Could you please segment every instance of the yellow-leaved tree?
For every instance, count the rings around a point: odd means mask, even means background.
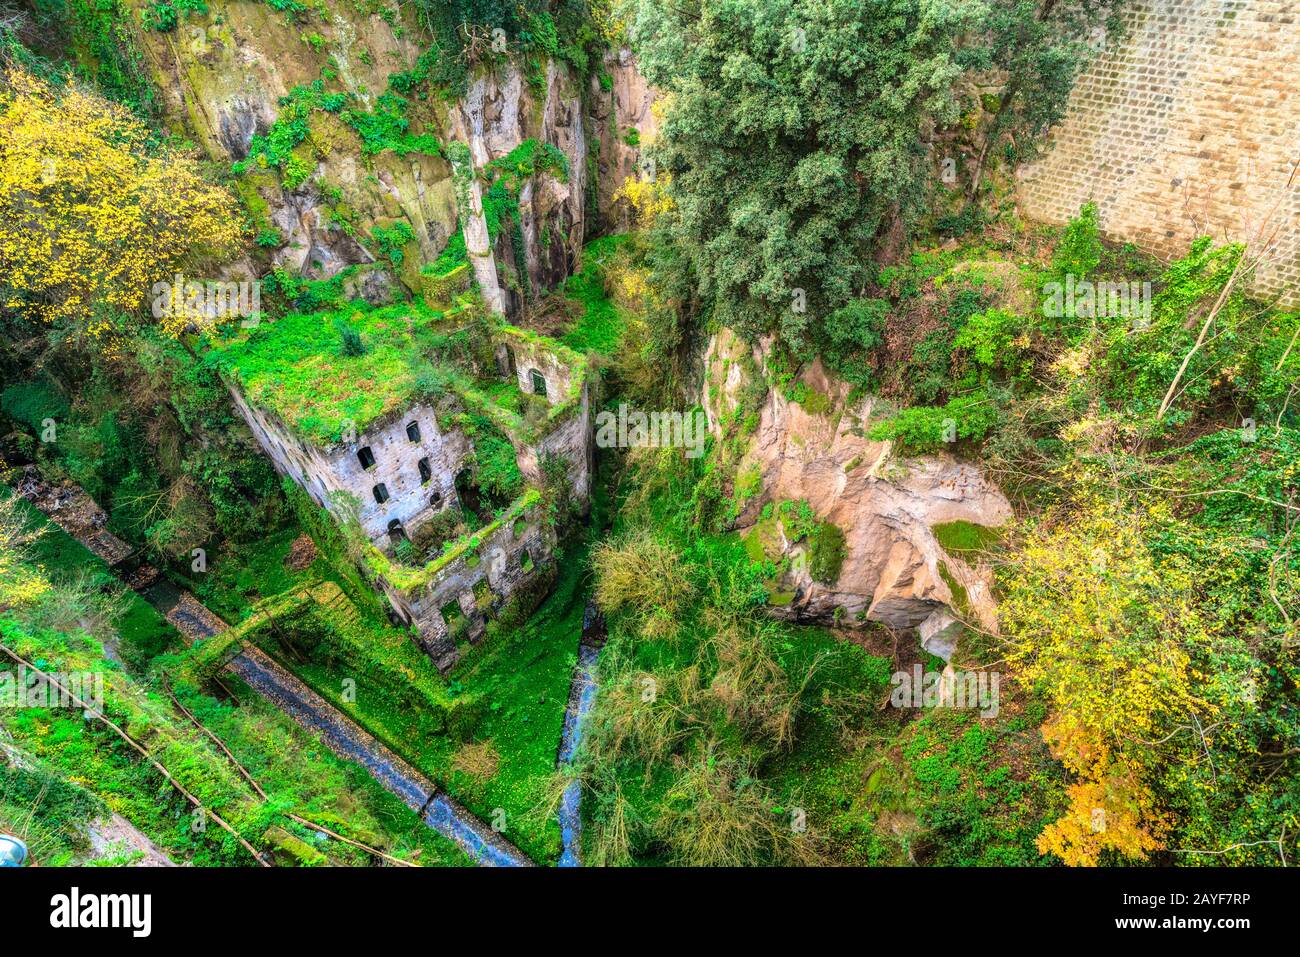
[[[1039,837],[1038,848],[1073,865],[1097,865],[1105,851],[1140,860],[1159,847],[1171,823],[1151,788],[1162,766],[1204,726],[1217,707],[1197,693],[1196,653],[1213,642],[1215,625],[1198,605],[1196,579],[1189,564],[1176,555],[1156,556],[1146,536],[1169,517],[1164,507],[1124,504],[1101,496],[1071,503],[1033,525],[1001,576],[1000,624],[1021,677],[1044,693],[1051,713],[1042,730],[1050,751],[1076,778],[1068,790],[1069,806]]]
[[[16,66],[9,68],[0,87],[0,304],[33,320],[70,325],[74,331],[101,335],[111,327],[104,312],[136,313],[150,298],[151,288],[196,256],[225,256],[238,248],[244,225],[230,193],[203,180],[193,157],[156,142],[153,132],[123,107],[74,86],[60,90]]]

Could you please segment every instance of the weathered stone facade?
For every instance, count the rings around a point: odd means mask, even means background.
[[[459,641],[477,642],[485,632],[488,615],[499,611],[512,594],[549,570],[556,542],[553,528],[542,520],[536,492],[529,492],[496,521],[419,571],[401,568],[375,555],[379,572],[377,581],[401,620],[417,629],[419,644],[443,672],[460,658]]]
[[[1097,59],[1080,78],[1047,155],[1021,172],[1018,193],[1019,208],[1030,218],[1060,224],[1076,214],[1083,203],[1096,201],[1104,234],[1113,239],[1127,241],[1166,259],[1183,255],[1194,238],[1207,234],[1219,241],[1253,241],[1261,231],[1277,231],[1275,245],[1256,278],[1255,293],[1300,303],[1300,178],[1288,185],[1300,148],[1300,95],[1296,92],[1295,69],[1300,60],[1300,4],[1294,0],[1133,0],[1126,11],[1127,35]]]
[[[323,450],[299,438],[272,414],[251,405],[234,389],[234,401],[263,448],[281,472],[290,476],[321,506],[333,511],[332,492],[347,491],[360,503],[359,519],[367,538],[378,545],[388,539],[391,523],[396,522],[409,533],[441,509],[458,502],[454,479],[472,446],[462,432],[441,433],[432,407],[419,403],[397,418],[359,434],[356,441]],[[364,466],[359,455],[364,448],[373,456],[373,465]],[[430,474],[428,481],[421,478],[420,461],[426,461]],[[416,441],[407,435],[412,424],[419,430]],[[381,488],[386,501],[379,502],[376,492]]]
[[[340,443],[324,449],[302,438],[272,413],[248,401],[235,382],[230,385],[234,403],[278,471],[291,477],[321,506],[338,515],[341,503],[335,492],[348,492],[359,504],[358,520],[369,543],[365,562],[377,589],[386,595],[397,617],[416,629],[418,643],[443,671],[460,658],[459,643],[482,638],[488,619],[522,589],[518,600],[537,601],[542,592],[530,586],[553,570],[556,536],[540,505],[544,458],[552,454],[563,459],[574,498],[585,507],[591,488],[592,444],[589,385],[585,373],[585,360],[556,343],[507,326],[498,335],[497,348],[502,378],[514,378],[523,392],[545,395],[550,413],[541,427],[532,431],[502,423],[515,449],[517,465],[530,487],[499,518],[453,544],[423,567],[406,567],[394,555],[394,541],[412,533],[441,510],[458,505],[457,478],[475,448],[463,432],[439,426],[438,414],[444,404],[454,407],[459,400],[451,393],[435,405],[422,401]]]
[[[575,356],[552,349],[545,342],[508,326],[497,348],[499,368],[506,374],[513,374],[521,391],[529,394],[545,396],[557,420],[532,447],[517,449],[519,467],[528,480],[537,483],[542,481],[541,459],[548,454],[558,455],[570,463],[569,478],[576,496],[584,502],[589,497],[592,466],[590,398],[584,366],[574,366]]]

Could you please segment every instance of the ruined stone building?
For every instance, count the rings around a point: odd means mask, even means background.
[[[236,406],[276,468],[346,525],[354,518],[364,537],[366,575],[387,599],[396,618],[414,629],[417,642],[444,672],[462,655],[463,643],[481,639],[488,620],[513,599],[535,603],[544,592],[553,568],[556,537],[542,503],[542,487],[562,471],[573,501],[584,507],[590,495],[592,440],[585,359],[559,343],[508,325],[486,326],[474,308],[440,314],[414,303],[353,316],[368,351],[360,357],[340,354],[330,316],[291,316],[245,333],[214,351]],[[500,462],[502,449],[513,455],[518,491],[511,501],[490,501],[494,494],[475,485],[495,450],[497,471],[512,465]],[[421,352],[424,347],[469,342],[468,329],[478,328],[478,364],[467,366]]]

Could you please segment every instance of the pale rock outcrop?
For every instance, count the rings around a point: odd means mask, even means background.
[[[312,29],[323,38],[319,52],[305,41],[302,27],[268,5],[213,0],[206,15],[187,16],[176,34],[140,29],[139,35],[169,123],[197,141],[211,158],[225,163],[247,159],[253,136],[268,132],[280,112],[279,100],[296,87],[318,81],[325,66],[333,65],[344,88],[355,95],[361,108],[372,108],[391,71],[414,63],[422,51],[414,11],[389,24],[379,15],[362,14],[336,0],[323,0],[323,19]],[[242,187],[253,206],[264,204],[265,222],[279,229],[286,242],[273,254],[272,265],[312,278],[327,278],[349,265],[373,263],[374,257],[329,214],[332,204],[313,183],[318,178],[341,192],[341,201],[355,216],[356,236],[366,236],[376,224],[407,218],[415,231],[421,259],[430,260],[439,254],[456,223],[448,163],[435,156],[381,154],[360,162],[356,137],[335,115],[316,114],[312,139],[322,152],[305,183],[293,190],[284,188],[276,171],[254,172]]]
[[[532,82],[511,62],[475,73],[463,98],[447,105],[435,96],[411,104],[412,132],[437,132],[444,145],[456,139],[469,145],[476,170],[508,154],[528,138],[557,147],[567,158],[568,176],[537,175],[523,184],[519,201],[524,263],[516,263],[515,230],[502,229],[488,250],[485,224],[481,253],[490,257],[505,312],[516,314],[526,298],[552,289],[573,271],[585,237],[593,233],[589,201],[607,203],[622,180],[636,169],[639,149],[624,142],[628,128],[650,133],[652,96],[626,49],[606,60],[611,89],[584,93],[582,82],[568,65],[550,60],[541,82]],[[175,35],[136,27],[170,125],[196,140],[211,159],[228,163],[247,159],[254,136],[268,133],[281,111],[281,97],[334,71],[327,89],[341,87],[352,95],[348,109],[374,110],[393,73],[412,69],[428,43],[414,7],[401,8],[396,16],[364,13],[339,0],[323,0],[310,32],[267,4],[210,0],[207,13],[188,15]],[[313,279],[331,277],[349,265],[364,264],[419,292],[421,265],[436,260],[459,225],[452,165],[443,157],[420,153],[363,155],[356,134],[337,114],[312,112],[310,139],[293,153],[315,165],[300,186],[288,189],[279,170],[252,167],[236,182],[260,229],[273,225],[285,239],[270,264]],[[408,221],[415,235],[399,268],[377,259],[364,240],[376,229]]]
[[[645,149],[657,133],[657,121],[652,108],[658,94],[640,73],[631,50],[625,47],[615,51],[608,51],[603,61],[609,80],[609,90],[604,89],[599,80],[593,77],[589,94],[590,107],[598,141],[597,164],[596,210],[592,214],[600,231],[605,232],[624,230],[630,226],[629,211],[624,204],[614,205],[613,196],[628,178],[645,178],[651,173],[645,161]],[[631,130],[637,131],[635,137],[629,136]]]
[[[482,196],[471,199],[475,221],[466,229],[467,245],[474,259],[476,276],[489,301],[495,296],[484,283],[496,273],[505,311],[515,313],[523,303],[523,275],[532,295],[553,288],[571,273],[581,251],[586,221],[587,175],[587,146],[581,90],[570,68],[551,60],[546,65],[544,94],[538,98],[514,63],[474,78],[465,96],[453,106],[448,115],[446,138],[467,142],[475,170],[504,157],[529,138],[553,146],[564,154],[568,168],[567,176],[540,174],[522,184],[518,200],[525,263],[516,263],[511,234],[503,228],[491,250],[486,249],[486,223],[482,221]],[[513,284],[503,282],[497,263],[508,263],[517,278]]]
[[[877,621],[898,629],[926,625],[926,638],[939,657],[951,658],[956,640],[949,608],[959,617],[990,632],[997,628],[989,568],[972,566],[945,551],[932,530],[935,525],[960,520],[994,528],[1012,519],[1012,509],[1003,494],[973,466],[945,454],[903,459],[895,457],[888,443],[867,439],[866,428],[881,412],[870,396],[846,408],[850,386],[833,378],[817,360],[802,372],[804,385],[828,398],[829,412],[815,413],[785,398],[780,389],[768,389],[757,410],[757,427],[749,437],[736,474],[760,472],[762,492],[746,503],[735,524],[741,534],[763,534],[762,509],[767,502],[806,499],[820,519],[833,522],[845,533],[846,555],[837,580],[829,584],[813,581],[804,561],[794,561],[778,587],[793,598],[772,608],[775,615],[801,621],[837,621],[850,625],[859,620]],[[762,372],[766,351],[763,343],[751,349],[729,330],[722,330],[709,344],[705,359],[704,409],[715,435],[734,414],[744,414],[744,393]],[[781,555],[798,556],[805,547],[768,533]]]
[[[940,658],[947,662],[952,661],[963,626],[944,609],[937,609],[918,625],[918,632],[923,650]]]

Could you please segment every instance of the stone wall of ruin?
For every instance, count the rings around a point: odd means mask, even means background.
[[[368,539],[382,548],[388,548],[388,524],[395,519],[409,533],[437,512],[456,503],[455,476],[473,447],[460,431],[441,432],[433,408],[426,404],[417,404],[400,417],[360,434],[355,442],[323,450],[301,440],[274,416],[247,402],[236,388],[231,391],[237,408],[278,471],[291,477],[320,505],[334,512],[336,508],[329,495],[339,490],[351,493],[360,504],[359,520]],[[376,461],[368,470],[362,466],[357,450],[369,447]],[[422,483],[418,462],[428,457],[432,479]],[[373,492],[381,482],[390,496],[386,502],[378,503]],[[413,422],[419,426],[420,441],[408,440],[406,427]]]
[[[414,588],[400,589],[381,577],[380,584],[397,614],[418,632],[417,641],[442,672],[448,670],[459,658],[458,642],[477,642],[484,635],[489,612],[498,613],[517,589],[547,572],[553,561],[555,534],[551,526],[542,522],[540,508],[533,508],[516,520],[505,522],[485,536],[478,547],[469,549],[451,561],[426,583]],[[450,630],[441,609],[456,601],[465,620],[455,634]]]

